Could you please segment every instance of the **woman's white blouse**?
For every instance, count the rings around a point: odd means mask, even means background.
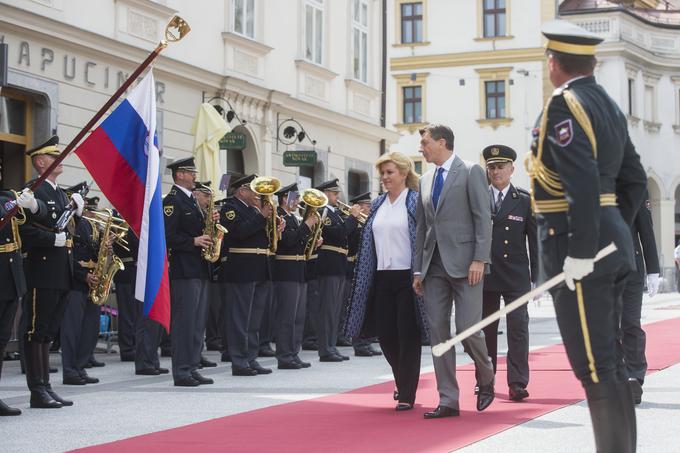
[[[373,222],[372,228],[377,260],[377,270],[407,270],[411,268],[411,250],[406,203],[408,189],[404,189],[394,203],[390,203],[389,194],[378,209]]]

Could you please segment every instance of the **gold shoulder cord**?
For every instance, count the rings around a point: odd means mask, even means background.
[[[22,244],[18,226],[26,223],[27,219],[25,212],[23,208],[19,206],[19,213],[15,216],[11,218],[11,226],[13,235],[13,239],[16,243],[19,249],[21,249]],[[18,202],[19,195],[15,190],[10,191],[13,193],[16,201]]]
[[[593,156],[597,159],[597,144],[593,128],[590,119],[582,105],[574,94],[570,90],[565,90],[563,94],[568,107],[574,117],[584,131],[590,143],[593,150]]]

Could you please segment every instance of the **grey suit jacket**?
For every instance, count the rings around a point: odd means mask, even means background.
[[[453,278],[467,278],[470,264],[474,260],[490,263],[492,228],[489,191],[486,175],[480,165],[460,159],[456,154],[445,181],[436,211],[432,202],[432,190],[435,172],[431,170],[421,177],[416,216],[417,221],[416,252],[414,272],[420,272],[421,278],[425,279],[436,245],[446,272]]]

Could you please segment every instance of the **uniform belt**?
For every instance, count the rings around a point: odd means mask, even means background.
[[[335,252],[340,254],[347,255],[348,253],[348,249],[340,247],[338,247],[327,245],[322,245],[319,249],[324,250]]]
[[[13,243],[9,243],[1,245],[0,246],[0,253],[10,253],[20,249],[18,242],[11,242]]]
[[[275,255],[269,249],[257,248],[228,248],[229,253],[242,254],[248,254],[263,255],[268,256]]]
[[[355,262],[357,257],[358,256],[354,255],[352,256],[348,256],[347,259],[348,262]]]
[[[305,261],[305,258],[306,259],[304,255],[276,255],[275,259],[277,260],[284,261]]]
[[[535,213],[554,213],[567,212],[569,208],[568,203],[566,199],[554,199],[550,200],[534,200]],[[617,206],[616,194],[612,193],[600,194],[600,206]]]
[[[123,258],[119,258],[121,259],[121,262],[126,263],[134,262],[136,260],[132,257],[127,257]]]

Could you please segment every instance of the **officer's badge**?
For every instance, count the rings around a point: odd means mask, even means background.
[[[225,216],[226,218],[231,221],[232,220],[235,218],[236,214],[234,210],[231,210],[227,212],[226,211]]]
[[[57,216],[56,212],[52,212],[52,215],[51,215],[54,220],[55,218],[56,220]]]
[[[164,208],[163,208],[165,216],[169,216],[168,217],[172,215],[174,211],[174,206],[170,205],[168,206],[164,206]]]
[[[324,221],[324,225],[331,225],[332,222],[330,218],[327,217]]]
[[[500,152],[499,148],[495,147],[494,146],[491,150],[491,155],[494,156],[498,156]]]
[[[518,198],[518,194],[516,192],[512,192],[512,197],[513,199],[517,199]]]
[[[645,205],[648,210],[651,211],[652,209],[651,201],[649,199],[645,201]]]
[[[570,144],[573,138],[573,127],[571,119],[567,119],[559,123],[554,127],[556,140],[560,146],[564,147]]]

